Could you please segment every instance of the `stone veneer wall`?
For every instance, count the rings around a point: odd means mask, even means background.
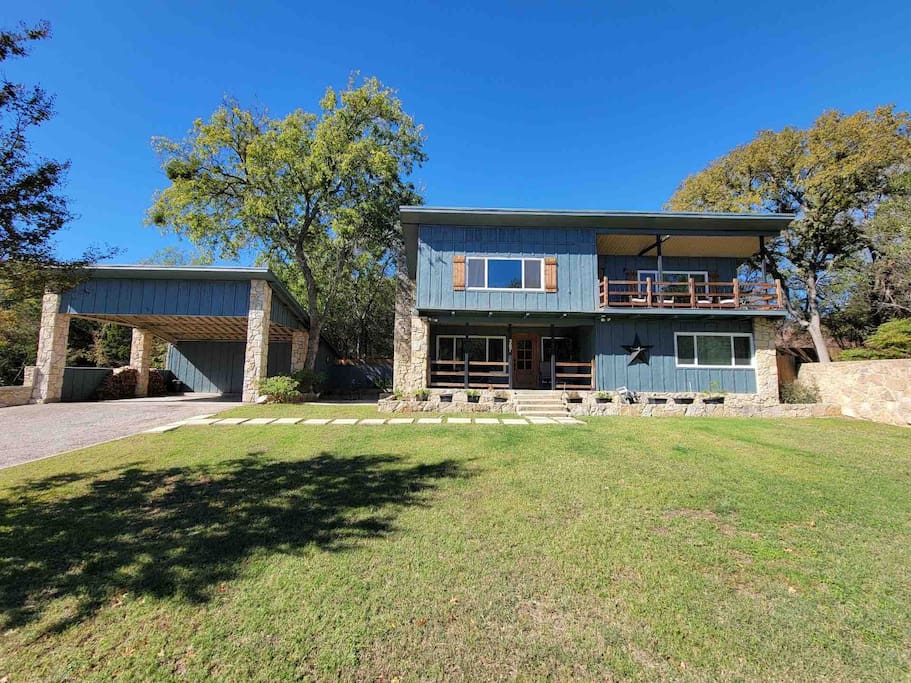
[[[129,366],[137,370],[137,382],[134,394],[138,397],[146,397],[148,393],[149,375],[151,364],[151,358],[153,335],[145,329],[133,328],[132,335]]]
[[[779,384],[777,355],[775,343],[777,329],[780,323],[776,320],[764,318],[753,318],[754,354],[756,378],[756,402],[762,405],[774,405],[779,403]]]
[[[0,386],[0,408],[27,404],[30,402],[32,393],[32,384],[17,386]]]
[[[259,381],[267,376],[269,337],[269,327],[271,315],[272,291],[267,281],[255,279],[250,281],[250,293],[244,367],[242,400],[247,403],[256,402],[259,397]]]
[[[33,392],[32,397],[37,403],[55,402],[61,399],[69,329],[70,315],[59,312],[61,297],[59,293],[47,292],[43,297],[37,356],[32,385]]]
[[[402,392],[410,392],[416,388],[409,386],[411,371],[411,358],[412,320],[415,303],[416,283],[407,276],[405,262],[401,258],[397,264],[394,330],[393,388]]]
[[[306,364],[306,358],[309,339],[309,330],[297,329],[292,331],[290,369],[292,373],[304,368]]]
[[[818,389],[821,400],[839,405],[842,415],[884,423],[905,426],[911,424],[911,359],[851,361],[803,364],[798,372],[798,381],[804,384],[813,385]]]

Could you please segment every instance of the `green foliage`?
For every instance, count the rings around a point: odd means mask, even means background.
[[[668,202],[668,208],[675,210],[797,213],[797,217],[779,239],[769,245],[771,271],[787,288],[789,312],[811,333],[820,359],[829,359],[821,331],[821,316],[843,304],[846,288],[842,277],[865,244],[864,217],[873,215],[882,199],[895,192],[893,179],[898,170],[911,163],[911,117],[890,107],[880,107],[872,111],[846,115],[836,111],[824,112],[809,129],[784,128],[780,131],[761,131],[753,141],[738,147],[683,182]]]
[[[839,360],[901,359],[906,358],[911,358],[911,318],[891,320],[880,325],[874,333],[867,338],[863,348],[850,349],[842,352],[839,356]]]
[[[96,367],[121,367],[129,364],[132,339],[132,328],[108,322],[100,323],[94,335],[94,363]]]
[[[596,398],[603,401],[612,401],[613,397],[612,393],[608,391],[598,391],[596,394]]]
[[[415,391],[414,396],[416,400],[421,401],[425,401],[429,398],[430,394],[429,390],[425,388],[422,388]]]
[[[262,379],[259,383],[259,389],[260,393],[267,396],[271,402],[281,403],[292,402],[301,396],[298,380],[290,376],[279,375]]]
[[[781,385],[780,390],[780,398],[783,404],[808,404],[821,402],[818,390],[814,385],[796,381],[791,383]]]
[[[7,305],[0,308],[0,386],[5,385],[21,384],[24,377],[24,367],[34,364],[36,352],[41,306],[40,298],[33,297],[11,302]],[[10,286],[0,283],[0,297],[3,297],[2,290]]]
[[[709,384],[709,389],[707,393],[713,395],[725,395],[727,392],[720,381],[716,380],[712,380]]]
[[[401,248],[398,205],[421,202],[409,176],[424,159],[422,129],[403,109],[394,92],[372,77],[357,85],[353,78],[344,91],[326,90],[318,114],[299,110],[275,120],[264,111],[249,111],[229,99],[206,121],[198,119],[185,140],[154,138],[153,143],[171,184],[155,196],[147,221],[183,236],[207,252],[235,260],[243,251],[251,251],[274,268],[286,261],[283,277],[292,289],[301,293],[309,315],[310,330],[306,366],[313,369],[323,327],[345,295],[359,258],[382,259]]]
[[[291,376],[298,382],[298,387],[301,392],[308,393],[319,393],[323,388],[326,378],[324,373],[306,368],[294,372]]]
[[[470,389],[465,392],[467,397],[470,398],[476,398],[480,397],[480,391],[475,389]]]

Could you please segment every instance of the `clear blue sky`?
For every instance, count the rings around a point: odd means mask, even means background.
[[[153,135],[182,136],[196,117],[208,116],[227,93],[282,115],[295,108],[314,109],[326,85],[343,86],[352,69],[377,77],[398,90],[407,110],[426,126],[428,162],[416,175],[430,205],[657,210],[683,178],[761,129],[808,125],[822,110],[836,108],[851,112],[889,102],[911,109],[911,2],[739,3],[453,3],[458,9],[430,3],[250,2],[122,2],[37,2],[6,4],[0,15],[3,26],[45,18],[52,22],[54,38],[37,45],[29,58],[6,63],[11,79],[40,82],[57,96],[58,115],[35,138],[41,152],[73,161],[67,190],[78,218],[59,240],[59,253],[75,257],[87,243],[105,243],[123,248],[116,262],[134,262],[175,241],[142,224],[153,191],[166,183],[148,141]]]

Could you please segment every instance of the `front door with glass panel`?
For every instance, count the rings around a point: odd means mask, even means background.
[[[515,388],[536,389],[539,385],[539,358],[538,354],[539,344],[538,335],[528,334],[515,334],[512,339],[513,349],[513,382]]]

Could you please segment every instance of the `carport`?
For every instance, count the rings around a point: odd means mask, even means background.
[[[137,396],[147,395],[152,336],[169,342],[168,368],[192,390],[242,394],[243,402],[257,401],[259,381],[268,375],[289,372],[304,367],[308,336],[307,314],[272,272],[264,268],[127,266],[105,266],[92,269],[87,281],[62,293],[46,293],[43,300],[37,363],[32,380],[33,400],[42,403],[61,400],[70,319],[83,318],[126,325],[133,328],[130,363],[139,373]],[[327,362],[326,353],[321,350],[322,362]]]

